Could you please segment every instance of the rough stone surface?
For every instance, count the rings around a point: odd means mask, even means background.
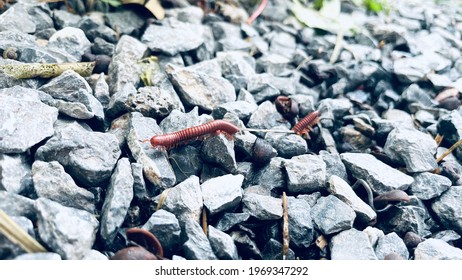
[[[212,216],[222,211],[231,210],[239,205],[242,198],[242,183],[244,179],[244,176],[239,174],[237,175],[228,174],[226,175],[210,179],[201,184],[201,188],[203,197],[204,205]]]
[[[339,232],[345,230],[351,229],[356,215],[352,208],[333,195],[328,196],[319,198],[314,206],[311,211],[314,223],[319,230],[324,234],[331,234]]]
[[[154,234],[162,245],[164,250],[164,255],[167,257],[171,255],[180,245],[180,238],[181,228],[178,220],[175,215],[165,210],[161,209],[151,215],[148,221],[144,224],[142,228],[147,230]]]
[[[194,219],[188,218],[184,224],[184,233],[186,237],[187,241],[183,244],[183,248],[186,259],[193,260],[214,260],[218,258],[214,253],[211,245],[200,225]]]
[[[409,191],[414,195],[420,199],[424,200],[428,200],[433,198],[438,197],[444,192],[450,188],[452,184],[450,179],[446,177],[428,172],[425,172],[414,175],[414,182],[410,185]]]
[[[208,226],[208,238],[213,251],[218,258],[222,260],[238,260],[238,253],[237,248],[232,238],[227,234],[217,229],[212,226]]]
[[[399,171],[378,160],[373,156],[368,154],[350,153],[344,153],[340,155],[348,170],[357,178],[365,180],[373,190],[375,192],[379,194],[396,189],[405,190],[413,183],[414,179],[410,176]]]
[[[375,252],[379,260],[383,260],[387,255],[391,253],[395,253],[402,257],[403,259],[407,260],[409,257],[409,253],[407,248],[404,242],[396,233],[392,232],[379,238],[377,244],[375,248]]]
[[[300,155],[284,161],[284,166],[287,177],[287,187],[290,192],[305,193],[311,193],[325,189],[326,165],[324,161],[317,155]]]
[[[82,259],[88,250],[90,250],[96,238],[96,234],[99,226],[99,222],[93,215],[86,211],[73,208],[66,207],[54,201],[44,198],[39,198],[36,200],[37,214],[37,224],[39,237],[44,242],[55,252],[59,254],[64,259]]]
[[[331,260],[377,260],[377,258],[366,234],[362,232],[355,229],[350,229],[341,232],[333,236],[329,245],[331,252]]]
[[[415,250],[414,256],[416,260],[462,260],[462,250],[458,248],[452,246],[442,240],[430,238],[420,243]]]
[[[243,212],[248,213],[252,216],[258,219],[263,220],[273,220],[278,219],[282,217],[282,203],[281,199],[276,198],[264,195],[253,193],[245,192],[242,199],[243,207]]]
[[[462,235],[462,202],[461,198],[462,194],[462,186],[451,186],[449,190],[444,193],[439,197],[435,199],[431,206],[432,209],[435,213],[438,218],[446,227],[453,229]]]
[[[134,180],[132,175],[131,168],[128,158],[122,158],[118,161],[110,180],[101,214],[101,227],[100,234],[105,243],[109,245],[113,241],[127,214],[127,212],[134,195],[133,190],[133,186]]]

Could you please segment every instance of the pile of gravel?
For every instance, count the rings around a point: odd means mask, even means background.
[[[27,0],[18,0],[0,14],[0,50],[11,52],[0,63],[58,63],[96,60],[98,73],[85,78],[71,70],[51,79],[18,79],[0,72],[0,208],[51,253],[25,254],[22,248],[0,235],[0,259],[106,259],[126,246],[126,228],[141,227],[150,231],[161,241],[167,259],[282,259],[283,192],[287,193],[288,223],[290,242],[287,259],[462,259],[461,241],[462,227],[462,148],[458,148],[440,162],[435,159],[462,137],[462,120],[459,97],[462,87],[462,7],[435,6],[434,1],[395,3],[389,15],[368,12],[345,1],[342,5],[343,15],[353,20],[358,29],[346,33],[336,63],[329,62],[339,41],[335,34],[303,26],[292,16],[291,1],[271,0],[261,16],[251,26],[244,21],[256,7],[221,6],[214,10],[200,8],[185,1],[165,1],[166,19],[154,20],[127,8],[109,12],[69,13],[61,2],[48,4]],[[231,140],[222,133],[180,144],[166,152],[140,140],[205,123],[214,119],[224,119],[242,128],[289,130],[297,120],[316,110],[320,113],[320,121],[308,139],[295,134],[238,132]],[[365,188],[355,183],[360,179],[366,181],[374,197],[398,190],[406,192],[410,201],[397,203],[384,211],[369,202]],[[283,94],[299,105],[297,118],[285,119],[276,108],[275,99]],[[207,213],[207,234],[202,228],[202,211]],[[444,136],[440,146],[434,139],[436,135]],[[167,194],[159,208],[161,193]]]

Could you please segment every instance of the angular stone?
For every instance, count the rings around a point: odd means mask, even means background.
[[[95,199],[93,193],[76,185],[74,181],[70,175],[66,173],[62,165],[55,161],[49,162],[45,162],[37,160],[32,164],[32,176],[35,191],[38,197],[44,197],[59,203],[64,206],[71,207],[87,211],[90,213],[94,213],[95,209]]]
[[[275,105],[269,101],[265,101],[259,105],[257,110],[252,114],[246,126],[250,128],[261,129],[270,129],[277,126],[281,125],[281,115],[277,111]],[[255,134],[261,137],[265,137],[265,133],[257,132]],[[290,125],[287,121],[283,125],[290,129]]]
[[[345,230],[351,229],[356,215],[352,208],[333,195],[328,196],[319,198],[314,206],[311,211],[311,213],[314,223],[320,231],[324,234],[331,234],[339,232]]]
[[[285,159],[279,157],[271,158],[270,162],[261,168],[256,171],[252,181],[256,185],[262,185],[271,190],[275,188],[281,188],[285,187],[286,183],[286,177],[283,170],[283,163]]]
[[[121,158],[118,162],[111,177],[101,213],[101,226],[100,233],[101,237],[105,243],[107,245],[111,244],[125,219],[129,207],[134,195],[133,190],[133,185],[134,181],[131,170],[131,166],[128,158]]]
[[[462,260],[462,250],[458,248],[452,246],[447,243],[443,240],[430,238],[420,243],[417,246],[414,252],[415,260]]]
[[[447,141],[449,145],[453,145],[462,138],[462,131],[458,128],[462,127],[462,117],[457,110],[453,110],[453,111],[440,117],[439,121],[437,125],[438,133],[444,137],[445,141]],[[460,160],[462,159],[462,148],[459,144],[454,151],[455,156]]]
[[[244,176],[239,174],[237,175],[228,174],[223,176],[210,179],[201,184],[202,195],[203,197],[204,205],[209,211],[210,215],[214,215],[222,211],[227,210],[231,210],[237,206],[238,206],[242,198],[242,189],[241,189],[244,178]]]
[[[37,28],[34,22],[32,16],[28,12],[28,8],[26,3],[17,3],[17,5],[13,5],[3,13],[0,16],[0,31],[13,30],[17,30],[26,33],[35,33]]]
[[[44,161],[58,161],[74,179],[77,183],[87,187],[91,187],[108,180],[117,161],[121,152],[116,137],[110,133],[94,132],[75,121],[60,121],[56,127],[54,136],[38,149],[35,155],[36,159]]]
[[[56,120],[59,112],[54,108],[41,103],[36,90],[15,86],[16,87],[1,89],[0,92],[0,119],[0,153],[19,153],[24,152],[39,142],[52,135],[54,131],[53,124]],[[32,96],[26,97],[30,94]]]
[[[278,126],[271,129],[282,131],[287,130],[288,134],[280,133],[274,133],[270,132],[266,133],[265,138],[276,150],[279,156],[286,158],[290,158],[306,154],[308,150],[308,147],[305,139],[298,135],[294,134],[290,134],[288,133],[292,132],[284,126]]]
[[[134,11],[130,10],[123,10],[118,12],[106,13],[104,15],[108,26],[115,30],[118,30],[119,34],[135,35],[144,24],[144,19],[139,14]]]
[[[376,194],[381,194],[396,189],[405,190],[413,183],[414,179],[410,176],[403,173],[376,159],[373,155],[356,153],[344,153],[340,155],[345,165],[355,178],[365,180]]]
[[[334,195],[349,206],[354,210],[359,221],[363,223],[367,224],[373,221],[377,218],[377,215],[373,209],[366,203],[362,199],[358,197],[349,184],[341,178],[335,175],[330,177],[329,184],[329,192]]]
[[[462,234],[462,186],[452,186],[445,192],[440,196],[435,199],[431,205],[431,207],[435,214],[444,226],[448,229],[452,229],[456,231],[460,234]]]
[[[86,211],[63,206],[58,203],[45,198],[38,198],[36,202],[38,222],[37,223],[39,237],[45,244],[64,259],[76,260],[83,258],[86,252],[91,249],[94,243],[99,224],[98,220],[93,215]]]
[[[414,195],[420,199],[424,200],[428,200],[440,196],[444,192],[450,188],[452,184],[451,180],[444,176],[439,175],[428,172],[418,173],[418,174],[414,175],[414,181],[411,185],[409,191]]]
[[[24,154],[0,154],[0,190],[5,190],[11,193],[15,193],[17,194],[30,192],[32,185],[31,169],[28,157]]]
[[[198,221],[202,211],[203,203],[203,199],[200,187],[199,180],[198,176],[192,176],[175,186],[169,189],[164,202],[162,208],[172,213],[177,217],[181,217],[185,215],[192,218],[196,221]]]
[[[227,80],[223,78],[207,74],[202,72],[190,70],[185,68],[177,68],[170,64],[168,69],[166,71],[172,83],[177,89],[180,96],[185,105],[194,106],[198,106],[204,110],[211,111],[224,103],[235,101],[236,97],[235,90],[232,84]]]
[[[77,119],[89,119],[95,116],[101,120],[105,119],[102,105],[92,94],[92,89],[83,77],[71,70],[68,70],[57,77],[52,79],[46,84],[39,88],[42,91],[49,94],[54,100],[46,103],[57,108],[60,112]]]
[[[321,150],[318,155],[322,158],[326,165],[326,182],[329,182],[331,176],[335,175],[346,181],[348,180],[348,178],[345,166],[342,161],[338,153],[332,153],[327,151]]]
[[[127,144],[135,160],[142,165],[145,177],[157,187],[163,189],[168,188],[174,185],[176,181],[175,174],[167,158],[166,154],[159,149],[153,149],[150,143],[144,143],[139,141],[149,139],[153,136],[163,134],[155,119],[143,117],[138,111],[130,114],[129,131],[127,137]]]
[[[391,253],[395,253],[402,257],[406,261],[409,257],[409,252],[403,240],[394,232],[393,232],[379,238],[375,251],[376,255],[379,260],[383,260],[387,255]]]
[[[300,155],[284,161],[284,166],[287,177],[287,188],[290,192],[299,193],[310,193],[325,189],[326,166],[323,160],[318,155]]]
[[[288,197],[287,204],[289,232],[290,234],[290,242],[297,247],[302,248],[308,248],[312,243],[315,234],[313,223],[311,216],[311,208],[309,204],[304,200],[292,197]]]
[[[22,255],[26,252],[23,247],[9,239],[3,234],[0,234],[0,256],[2,260],[14,259]],[[21,216],[7,216],[27,234],[32,238],[36,239],[35,233],[34,231],[34,227],[32,223],[28,218]]]
[[[168,55],[173,56],[181,52],[189,51],[198,48],[204,41],[203,37],[204,29],[202,25],[180,22],[173,18],[168,18],[162,23],[165,25],[155,25],[153,24],[149,26],[141,37],[141,41],[147,45],[153,52],[160,52]]]
[[[250,214],[248,213],[225,213],[215,226],[216,229],[225,232],[229,230],[235,226],[246,221],[250,218]]]
[[[214,253],[210,243],[201,227],[195,219],[187,218],[184,222],[184,233],[187,239],[183,246],[184,255],[186,259],[193,260],[215,260],[218,258]]]
[[[221,260],[238,260],[238,253],[237,248],[232,238],[227,234],[209,225],[208,228],[208,238],[211,246],[215,255]]]
[[[366,234],[353,228],[348,230],[343,231],[333,236],[329,244],[331,252],[331,260],[377,260],[377,258]]]
[[[48,47],[54,47],[58,49],[61,49],[73,56],[78,61],[80,61],[83,54],[89,52],[91,47],[91,43],[85,35],[85,34],[81,29],[73,27],[65,27],[52,35],[49,40]]]
[[[149,219],[143,226],[142,228],[147,230],[154,234],[162,245],[164,251],[164,255],[168,257],[177,250],[180,244],[180,237],[181,229],[178,220],[175,215],[163,209],[159,209],[159,210],[153,213]]]
[[[431,136],[415,129],[411,129],[398,127],[391,131],[387,138],[384,148],[384,152],[393,160],[406,164],[407,171],[412,173],[417,172],[422,172],[435,170],[437,168],[437,164],[434,155],[436,152],[437,144]]]
[[[272,238],[264,245],[264,246],[261,252],[262,258],[264,260],[295,260],[296,258],[295,253],[289,247],[287,254],[284,259],[283,252],[283,247],[282,243]]]
[[[7,215],[12,216],[24,216],[34,221],[36,220],[36,212],[35,201],[29,198],[16,194],[1,190],[0,191],[0,209],[4,211]]]
[[[138,62],[144,55],[147,50],[147,46],[136,39],[128,35],[123,35],[117,43],[108,71],[109,85],[112,94],[121,90],[125,84],[130,84],[136,87],[139,85],[140,77],[142,70]]]
[[[245,192],[242,199],[243,207],[243,212],[248,213],[252,216],[260,220],[274,220],[282,218],[282,202],[280,198],[275,198],[270,196],[262,195],[254,193]]]

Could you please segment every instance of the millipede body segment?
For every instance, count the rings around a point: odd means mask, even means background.
[[[319,117],[319,113],[318,111],[314,111],[306,116],[298,122],[296,123],[292,129],[293,131],[299,135],[306,135],[307,138],[310,139],[309,135],[309,131],[312,131],[312,126],[316,124],[319,120],[318,115]]]
[[[169,148],[174,147],[182,143],[192,140],[198,139],[211,134],[216,135],[220,133],[223,133],[228,136],[232,135],[240,131],[238,127],[231,123],[223,120],[215,120],[201,125],[195,126],[188,128],[175,132],[160,135],[156,135],[151,138],[150,142],[153,147],[162,147]]]

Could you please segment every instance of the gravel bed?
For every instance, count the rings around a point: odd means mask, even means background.
[[[392,1],[391,13],[374,13],[342,0],[342,17],[356,26],[341,37],[332,32],[304,25],[293,16],[293,1],[270,0],[262,14],[251,25],[245,21],[256,8],[245,1],[236,1],[236,5],[197,6],[214,1],[163,0],[165,19],[157,20],[144,10],[125,7],[116,11],[104,5],[89,7],[79,0],[68,1],[75,10],[71,14],[63,3],[46,3],[29,0],[15,0],[0,9],[0,64],[97,62],[93,74],[85,78],[72,69],[52,78],[15,78],[0,70],[0,208],[49,252],[31,254],[0,234],[0,259],[109,259],[118,251],[128,246],[126,229],[141,228],[153,233],[162,245],[164,257],[170,259],[348,259],[359,260],[406,259],[462,259],[462,146],[439,161],[435,160],[462,137],[462,113],[460,106],[462,87],[462,6],[449,3],[437,5],[432,1]],[[241,129],[236,134],[214,133],[164,149],[150,147],[150,137],[207,123],[215,119],[227,120]],[[251,132],[245,129],[290,131],[296,122],[314,111],[319,112],[319,121],[307,135],[263,131]],[[285,215],[288,222],[289,246],[285,249],[283,239]],[[287,194],[287,208],[283,207],[283,193]]]

